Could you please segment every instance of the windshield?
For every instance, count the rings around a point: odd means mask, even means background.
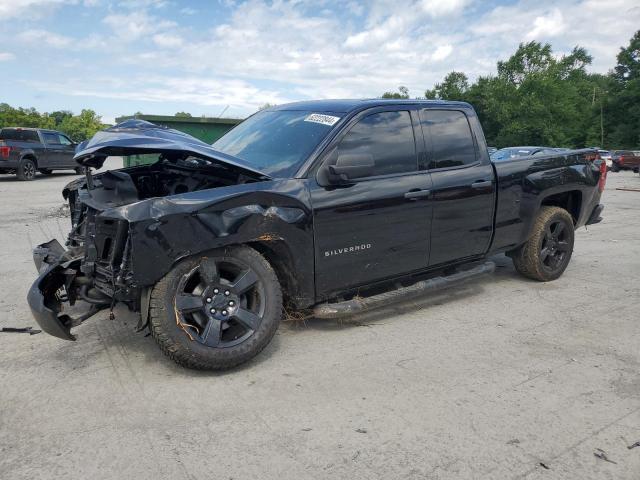
[[[231,130],[212,145],[214,149],[235,157],[254,168],[274,177],[291,177],[341,118],[333,113],[316,113],[309,111],[295,111],[277,110],[258,112]]]

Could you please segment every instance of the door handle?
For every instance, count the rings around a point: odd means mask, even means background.
[[[404,194],[405,199],[412,200],[416,200],[420,198],[424,198],[429,196],[432,192],[429,190],[413,190]]]
[[[492,185],[492,181],[488,180],[483,180],[485,181],[477,181],[471,184],[471,188],[477,189],[489,187]]]

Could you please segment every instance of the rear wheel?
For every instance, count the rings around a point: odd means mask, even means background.
[[[216,370],[230,368],[247,361],[256,355],[270,342],[278,327],[282,313],[282,293],[276,274],[262,255],[248,247],[240,246],[212,252],[208,254],[187,259],[177,264],[152,290],[150,310],[150,327],[152,335],[164,353],[180,365],[191,368]]]
[[[615,173],[620,171],[620,167],[614,162],[611,167],[611,171]]]
[[[21,160],[17,170],[17,179],[25,181],[29,181],[34,179],[36,174],[36,166],[33,160],[25,158]]]
[[[560,277],[569,264],[574,246],[574,226],[572,216],[565,210],[558,207],[544,206],[540,211],[535,221],[532,234],[525,244],[511,254],[516,270],[525,277],[541,281],[550,281]]]

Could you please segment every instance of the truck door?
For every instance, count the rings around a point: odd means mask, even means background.
[[[433,206],[433,219],[431,229],[431,238],[430,265],[439,265],[457,260],[484,254],[489,247],[493,229],[493,214],[496,190],[493,168],[487,155],[480,155],[481,149],[487,151],[481,131],[477,134],[472,130],[469,117],[463,110],[426,108],[419,111],[428,153],[427,166],[432,178]],[[478,127],[477,119],[473,118]]]
[[[62,147],[61,152],[60,167],[64,168],[68,168],[73,169],[79,165],[73,160],[75,153],[75,144],[66,136],[62,134],[58,134],[59,140]]]
[[[62,160],[64,152],[63,146],[60,142],[59,135],[54,132],[41,132],[46,149],[44,154],[46,157],[46,165],[43,165],[41,160],[38,166],[51,169],[61,168]]]
[[[431,221],[431,206],[428,198],[431,181],[428,173],[418,169],[418,157],[425,152],[417,113],[404,106],[396,106],[368,110],[352,120],[325,151],[332,152],[322,161],[330,163],[331,155],[371,156],[374,163],[373,174],[344,185],[323,187],[312,178],[310,191],[314,217],[316,294],[320,298],[330,297],[342,290],[425,268],[429,257],[429,233]],[[420,133],[420,141],[416,143],[415,135]]]

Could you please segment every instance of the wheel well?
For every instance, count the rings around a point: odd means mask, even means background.
[[[296,304],[296,283],[295,272],[292,255],[285,242],[281,240],[274,239],[267,242],[258,241],[252,242],[248,242],[247,245],[253,248],[263,255],[275,271],[282,288],[283,298],[286,304]]]
[[[579,191],[570,191],[552,195],[551,195],[543,199],[541,205],[544,206],[556,206],[567,210],[571,215],[575,224],[577,223],[580,216],[582,203],[582,193]]]
[[[27,154],[22,157],[22,159],[27,159],[32,160],[36,167],[38,166],[37,158],[31,154]]]

